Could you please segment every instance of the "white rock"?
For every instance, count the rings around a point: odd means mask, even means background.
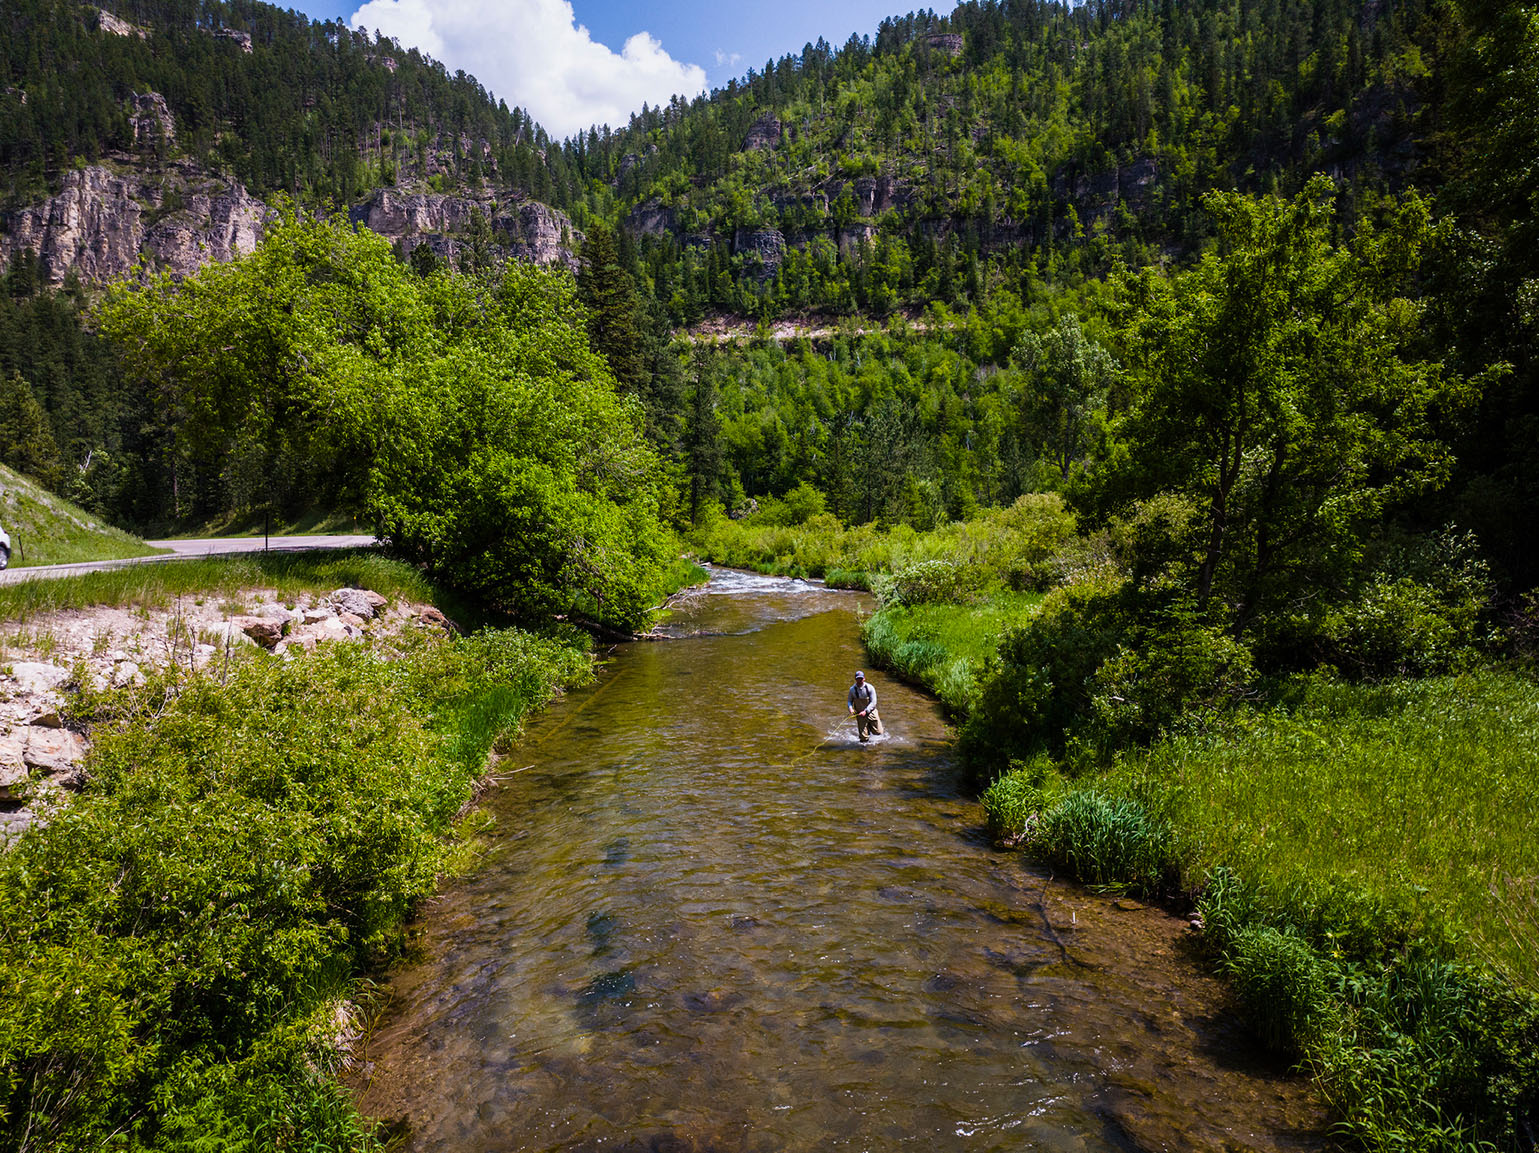
[[[30,776],[29,771],[18,756],[17,763],[11,763],[9,758],[0,763],[0,798],[9,799],[17,799],[25,792]]]
[[[126,685],[142,685],[145,681],[145,677],[138,664],[134,662],[125,660],[115,665],[111,673],[111,684],[115,687],[122,687]],[[211,646],[200,646],[200,651],[205,647],[213,651]]]
[[[364,619],[371,619],[379,609],[387,603],[383,596],[368,590],[352,588],[343,588],[335,591],[330,598],[340,609]]]
[[[12,667],[12,674],[21,692],[44,692],[56,688],[69,680],[70,672],[51,663],[29,662],[17,662]]]

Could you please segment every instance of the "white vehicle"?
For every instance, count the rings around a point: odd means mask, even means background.
[[[0,527],[0,570],[4,569],[8,566],[11,554],[11,541],[9,535]]]

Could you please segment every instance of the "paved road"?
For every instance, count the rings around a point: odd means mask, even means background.
[[[182,558],[264,551],[264,546],[271,551],[289,551],[373,546],[377,542],[372,535],[314,535],[310,536],[275,536],[266,539],[259,537],[208,538],[202,539],[146,542],[152,547],[170,550],[159,555],[103,561],[7,569],[0,573],[0,584],[112,569],[134,564],[163,562]]]

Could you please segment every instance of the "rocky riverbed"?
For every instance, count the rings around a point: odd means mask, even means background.
[[[183,597],[164,607],[97,607],[37,614],[25,622],[0,625],[0,848],[10,845],[50,805],[85,782],[84,759],[90,743],[89,733],[68,719],[64,706],[70,690],[84,681],[100,687],[143,683],[147,673],[175,665],[196,669],[229,659],[241,648],[259,648],[292,660],[326,643],[383,641],[417,627],[439,632],[454,631],[454,626],[433,606],[388,599],[367,589],[343,588],[328,594],[284,598],[272,589],[250,589],[236,596]]]

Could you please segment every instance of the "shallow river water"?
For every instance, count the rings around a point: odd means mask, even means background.
[[[1322,1117],[1301,1080],[1255,1057],[1220,988],[1194,961],[1181,920],[1054,881],[981,837],[979,806],[958,791],[946,724],[930,699],[869,669],[890,735],[868,746],[857,744],[843,696],[862,658],[857,623],[867,599],[802,583],[718,572],[710,585],[685,597],[667,629],[673,639],[618,648],[595,686],[565,696],[533,722],[485,803],[498,821],[482,866],[432,904],[420,921],[416,961],[391,977],[388,1007],[364,1049],[354,1084],[364,1112],[395,1122],[413,1151],[657,1150],[662,1151],[943,1150],[1322,1149]]]

